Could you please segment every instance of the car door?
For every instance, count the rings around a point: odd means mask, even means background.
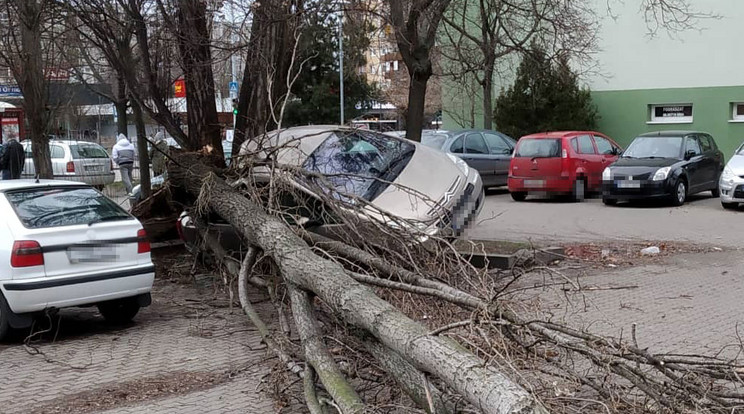
[[[601,183],[602,163],[601,161],[603,157],[597,154],[596,148],[594,144],[593,136],[588,134],[583,134],[576,137],[578,151],[577,170],[582,171],[587,180],[587,187],[592,190],[598,189]]]
[[[712,137],[706,134],[698,134],[698,138],[703,155],[703,157],[701,169],[704,170],[705,184],[705,188],[715,188],[717,185],[720,173],[722,170],[723,158],[722,154],[718,150],[712,139]]]
[[[696,135],[692,134],[685,137],[685,148],[683,153],[685,158],[687,161],[685,168],[687,172],[689,189],[688,193],[691,194],[699,191],[706,183],[705,171],[703,167],[703,156],[701,147]]]
[[[494,179],[495,185],[506,185],[510,161],[513,148],[504,138],[494,133],[484,132],[483,135],[490,154],[493,161],[492,166],[494,170]]]
[[[463,146],[463,152],[462,157],[466,162],[470,166],[478,171],[483,182],[483,187],[496,186],[495,180],[493,162],[489,150],[481,133],[477,132],[469,132],[464,135]]]

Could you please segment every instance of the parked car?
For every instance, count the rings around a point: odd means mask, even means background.
[[[606,135],[593,131],[564,131],[540,133],[524,136],[518,142],[509,166],[508,188],[514,201],[524,201],[529,193],[550,194],[568,194],[578,201],[583,200],[588,192],[601,192],[602,170],[616,160],[622,150],[620,146]]]
[[[479,173],[457,157],[408,140],[373,131],[336,126],[306,126],[270,132],[261,149],[257,148],[258,139],[249,140],[240,147],[241,162],[246,162],[251,157],[258,159],[269,156],[281,164],[299,166],[308,171],[324,175],[323,179],[331,188],[323,187],[318,179],[293,176],[291,180],[296,189],[294,197],[303,197],[296,205],[309,206],[297,210],[297,224],[313,226],[313,230],[319,232],[336,225],[322,206],[321,195],[316,191],[323,191],[328,196],[354,204],[357,197],[369,202],[372,207],[365,207],[367,216],[389,223],[377,210],[401,220],[390,225],[402,227],[423,238],[433,235],[452,236],[458,234],[468,226],[479,213],[483,205],[484,193]],[[194,241],[193,222],[185,213],[179,220],[179,230],[188,244]],[[268,168],[252,167],[253,176],[246,179],[260,183],[268,182],[271,176]],[[418,195],[412,194],[409,189],[416,191]],[[317,190],[319,183],[324,190]],[[232,251],[236,246],[227,246]]]
[[[470,167],[475,169],[479,172],[485,188],[503,186],[507,184],[507,179],[510,157],[517,142],[512,138],[499,132],[490,130],[464,130],[451,132],[431,130],[422,133],[421,144],[438,149],[463,159]]]
[[[727,209],[735,209],[740,203],[744,203],[744,143],[742,143],[724,168],[720,177],[719,185],[720,191],[720,197],[722,206]]]
[[[113,183],[115,176],[112,161],[106,150],[96,143],[84,141],[52,140],[49,144],[54,179],[61,180],[79,181],[103,190],[104,185]],[[24,168],[21,178],[35,178],[36,172],[32,156],[32,147],[30,139],[22,142],[26,155]]]
[[[659,131],[640,135],[634,139],[619,159],[603,171],[603,202],[611,206],[621,200],[659,198],[668,200],[674,205],[683,205],[689,195],[710,190],[715,197],[719,196],[719,178],[723,169],[723,155],[717,146],[712,136],[706,133],[691,131]]]
[[[46,310],[66,307],[96,305],[103,316],[108,322],[121,323],[131,320],[142,306],[150,305],[150,293],[154,277],[154,269],[150,255],[150,245],[140,222],[98,191],[83,183],[52,180],[20,180],[0,181],[0,208],[3,225],[0,226],[0,339],[12,328],[24,328],[30,326],[33,316]]]

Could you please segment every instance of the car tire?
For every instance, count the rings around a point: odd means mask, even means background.
[[[734,202],[721,202],[722,207],[725,209],[729,210],[733,210],[737,208],[738,207],[738,203]]]
[[[572,199],[575,201],[580,202],[584,200],[586,196],[586,182],[583,177],[575,179],[572,192]]]
[[[617,199],[607,198],[603,198],[602,201],[605,205],[612,206],[616,205],[618,200]]]
[[[4,340],[7,336],[10,331],[9,316],[6,311],[0,303],[0,342]]]
[[[672,205],[676,206],[680,206],[684,204],[686,200],[687,194],[687,185],[686,181],[682,179],[678,179],[675,183],[671,197],[671,201]]]
[[[527,193],[525,192],[511,192],[510,194],[513,200],[516,201],[520,202],[525,200],[527,196]]]
[[[106,321],[108,323],[118,325],[129,323],[136,315],[141,307],[136,297],[130,297],[101,303],[97,305],[99,311]]]
[[[717,183],[715,188],[711,190],[712,197],[717,198],[720,196],[720,189]]]

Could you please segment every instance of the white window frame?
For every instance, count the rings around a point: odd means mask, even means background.
[[[731,105],[731,117],[729,121],[729,122],[736,123],[744,123],[744,115],[738,115],[737,112],[737,107],[740,106],[744,106],[744,102],[732,102]]]
[[[648,104],[649,116],[649,120],[646,124],[689,124],[693,123],[694,111],[694,105],[691,103],[666,103],[662,104]],[[693,114],[691,116],[673,117],[655,117],[655,109],[658,107],[668,107],[670,106],[679,106],[683,107],[687,106],[691,106],[693,110]]]

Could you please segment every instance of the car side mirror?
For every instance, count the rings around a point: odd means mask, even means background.
[[[621,149],[614,147],[613,146],[611,153],[611,155],[621,155],[623,151]]]
[[[696,156],[696,152],[693,150],[687,150],[685,154],[685,160],[689,160],[695,156]]]

